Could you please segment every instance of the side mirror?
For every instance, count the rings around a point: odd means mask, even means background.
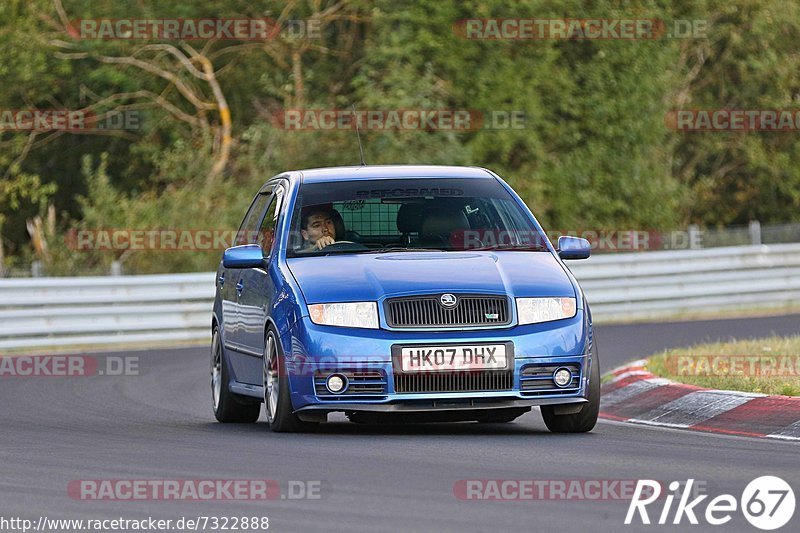
[[[226,249],[223,255],[223,266],[226,268],[240,269],[253,268],[260,268],[264,266],[264,259],[262,250],[260,246],[256,244],[247,244]]]
[[[558,239],[558,245],[557,250],[559,255],[563,260],[584,259],[588,258],[590,256],[591,248],[589,241],[583,238],[568,236],[560,236]]]

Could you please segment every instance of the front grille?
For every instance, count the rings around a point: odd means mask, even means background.
[[[569,363],[557,365],[550,364],[544,365],[529,365],[522,368],[520,375],[520,389],[523,394],[539,396],[542,395],[567,395],[579,393],[580,389],[581,367],[578,363]],[[556,370],[562,368],[567,368],[572,372],[573,376],[572,382],[566,387],[562,388],[557,387],[553,380],[553,375]]]
[[[394,377],[395,393],[436,393],[459,392],[504,391],[511,390],[513,386],[513,372],[481,371],[483,372],[453,372],[402,374],[396,373]]]
[[[426,327],[452,327],[506,325],[510,323],[509,304],[508,298],[502,296],[456,295],[458,299],[456,306],[451,308],[444,307],[440,302],[440,295],[430,295],[392,299],[387,301],[385,309],[387,323],[390,327],[399,328]]]
[[[314,378],[314,383],[316,395],[321,399],[332,400],[340,399],[344,397],[357,397],[363,399],[368,399],[375,396],[386,397],[387,380],[383,372],[375,370],[360,371],[346,371],[336,371],[335,373],[346,376],[348,383],[347,389],[342,393],[334,395],[327,388],[325,383],[327,378],[332,372],[326,372],[316,371]]]

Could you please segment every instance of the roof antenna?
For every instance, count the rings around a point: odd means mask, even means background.
[[[366,166],[364,158],[363,149],[360,137],[359,127],[358,124],[358,120],[356,116],[356,112],[354,104],[351,104],[355,123],[358,142],[360,154],[360,160],[361,166]]]

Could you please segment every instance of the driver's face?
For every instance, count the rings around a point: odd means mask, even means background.
[[[311,243],[315,243],[320,239],[326,236],[329,236],[335,240],[336,238],[336,233],[333,221],[329,214],[320,213],[318,214],[314,214],[309,217],[307,228],[301,231],[303,239]]]

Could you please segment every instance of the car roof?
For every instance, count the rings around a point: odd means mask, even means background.
[[[303,183],[314,183],[338,181],[402,178],[406,179],[421,178],[491,178],[495,176],[486,169],[475,167],[428,165],[368,165],[364,166],[334,167],[310,169],[297,171]]]

